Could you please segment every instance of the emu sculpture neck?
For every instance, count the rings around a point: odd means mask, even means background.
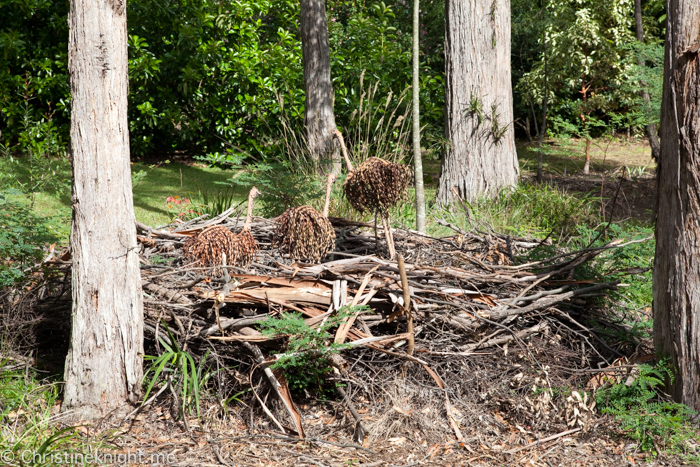
[[[332,188],[332,186],[335,177],[333,175],[329,175],[327,179],[326,192],[325,202],[323,212],[323,217],[328,217],[330,201],[330,196]]]
[[[255,187],[249,194],[248,200],[247,213],[246,219],[244,225],[243,230],[250,230],[251,224],[252,224],[252,220],[253,204],[255,196]]]
[[[344,142],[344,139],[341,133],[337,130],[336,129],[335,135],[338,139],[341,146],[342,153],[345,160],[348,172],[350,172],[354,171],[354,169],[349,157],[346,146]]]

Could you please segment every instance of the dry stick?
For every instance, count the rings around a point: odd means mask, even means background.
[[[369,431],[365,429],[362,423],[362,418],[357,411],[351,399],[346,392],[342,386],[336,385],[336,390],[340,395],[343,399],[355,420],[356,424],[356,441],[361,444],[362,444],[364,440],[365,434],[369,434]]]
[[[264,356],[258,347],[246,341],[242,341],[242,343],[253,355],[258,365],[256,366],[262,366],[265,374],[274,391],[283,404],[285,408],[292,418],[296,423],[299,430],[298,436],[303,439],[304,437],[303,428],[301,425],[301,421],[295,411],[289,404],[285,397],[282,394],[280,390],[281,385],[277,380],[272,371],[266,363]],[[284,428],[276,419],[255,392],[256,397],[261,404],[264,410],[268,415],[282,431],[283,433],[287,433]],[[253,371],[250,372],[250,382],[252,388],[253,386],[252,376]]]
[[[342,344],[345,340],[349,331],[360,312],[360,309],[352,315],[345,318],[338,328],[334,342]],[[361,284],[351,303],[350,308],[355,307],[358,303],[364,290],[371,279],[372,273],[376,271],[380,266],[379,264],[373,268],[365,275]]]
[[[481,347],[489,347],[510,342],[517,338],[518,339],[522,339],[528,336],[542,331],[549,327],[549,323],[543,322],[529,328],[516,332],[512,335],[499,338],[495,338],[487,341],[465,346],[463,348],[466,353],[480,348]]]
[[[581,427],[569,430],[568,430],[552,436],[535,441],[524,446],[506,451],[503,451],[504,453],[511,454],[527,449],[534,447],[541,444],[561,437],[581,431]]]
[[[409,306],[411,305],[410,298],[410,291],[407,277],[405,264],[403,255],[398,255],[398,264],[403,292],[404,308],[404,312],[406,315],[408,328],[408,332],[411,336],[408,341],[407,353],[412,356],[415,346],[415,338],[413,316]]]

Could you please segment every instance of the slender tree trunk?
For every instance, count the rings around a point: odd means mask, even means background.
[[[654,340],[657,351],[660,355],[669,357],[679,372],[669,389],[674,398],[700,411],[700,56],[700,3],[696,0],[668,0],[663,97],[661,119],[661,150],[657,178],[657,196],[656,249],[653,278]]]
[[[65,389],[62,410],[74,410],[73,418],[79,420],[92,419],[103,416],[126,403],[136,403],[139,399],[142,374],[143,334],[143,309],[130,172],[129,137],[127,115],[128,69],[125,0],[70,0],[69,64],[72,101],[71,105],[72,199],[73,215],[70,242],[72,257],[72,297],[71,340],[65,368]]]
[[[333,109],[334,97],[331,80],[330,55],[325,0],[301,0],[301,29],[305,98],[305,123],[307,143],[310,154],[316,163],[322,163],[322,170],[329,171],[337,175],[341,170],[341,160],[339,151],[334,142],[333,132],[336,128],[335,118]]]
[[[538,159],[537,182],[540,183],[543,181],[543,139],[546,132],[548,95],[548,66],[546,40],[546,31],[543,31],[542,37],[544,65],[544,91],[542,107],[542,119],[541,128],[538,132]],[[546,11],[546,5],[543,1],[542,13],[543,11],[543,18]],[[537,121],[535,117],[535,125],[537,130]],[[534,115],[534,108],[533,110],[533,117]]]
[[[649,122],[645,128],[654,160],[658,160],[660,152],[660,145],[657,133],[656,125],[652,122]],[[635,11],[636,33],[636,38],[639,43],[644,43],[644,38],[642,18],[641,0],[635,0]],[[650,97],[646,89],[646,83],[642,83],[642,89],[640,93],[642,98],[648,106],[650,102]],[[638,65],[643,68],[644,65],[644,60],[640,56],[638,60]]]
[[[446,25],[445,40],[446,74],[445,79],[445,136],[449,144],[443,156],[437,199],[441,205],[448,204],[454,196],[452,188],[456,186],[461,197],[470,200],[486,195],[495,195],[502,187],[516,185],[519,171],[514,141],[510,54],[510,0],[445,0]]]
[[[413,11],[413,74],[412,79],[413,99],[412,118],[414,166],[417,230],[421,233],[426,233],[426,212],[421,149],[419,97],[420,91],[419,75],[420,49],[420,11],[419,0],[414,0]]]

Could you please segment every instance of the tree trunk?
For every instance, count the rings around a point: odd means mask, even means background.
[[[337,175],[341,170],[341,160],[339,151],[332,136],[336,126],[333,108],[334,98],[331,79],[330,64],[330,54],[325,4],[325,0],[301,0],[300,8],[301,12],[301,29],[304,81],[305,91],[305,125],[308,150],[315,163],[321,164],[322,170],[329,171]]]
[[[660,152],[660,145],[657,133],[656,125],[652,122],[649,122],[645,128],[654,160],[658,160]],[[642,16],[641,0],[635,0],[636,39],[640,43],[644,43],[644,38]],[[646,89],[646,83],[641,82],[642,88],[640,95],[648,106],[650,102],[650,97]],[[640,57],[637,64],[642,68],[644,65],[644,60]]]
[[[439,182],[437,200],[441,205],[449,204],[453,197],[452,187],[457,187],[460,196],[470,201],[483,195],[495,195],[502,187],[516,185],[519,171],[514,141],[510,54],[510,0],[445,0],[446,27],[445,32],[445,136],[449,144],[443,156],[441,176]]]
[[[661,150],[657,178],[657,199],[656,248],[653,278],[654,338],[657,353],[670,358],[678,373],[669,389],[674,398],[700,411],[700,95],[700,3],[696,0],[668,0],[663,96],[661,119]]]
[[[71,340],[65,368],[65,389],[62,410],[74,410],[74,420],[92,419],[103,416],[126,403],[138,403],[142,376],[143,334],[143,309],[130,172],[129,137],[127,115],[128,67],[125,0],[70,0],[69,66],[72,101],[70,130],[73,174],[72,197],[73,216],[70,243],[72,255],[72,295]]]
[[[420,29],[420,17],[419,0],[414,0],[413,11],[413,46],[412,81],[413,97],[412,120],[414,167],[416,210],[416,228],[418,232],[426,234],[426,220],[424,186],[421,147],[420,126],[419,93],[420,95],[419,74],[420,49],[419,45]]]

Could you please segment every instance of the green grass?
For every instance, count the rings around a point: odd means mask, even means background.
[[[103,440],[87,439],[81,435],[80,427],[65,427],[60,423],[62,418],[58,413],[59,383],[39,379],[33,371],[24,372],[24,365],[18,365],[10,360],[0,358],[0,451],[2,455],[1,464],[8,466],[45,466],[54,465],[79,453],[95,452],[107,446]]]
[[[618,167],[626,166],[630,169],[651,174],[656,165],[651,158],[649,146],[645,141],[627,141],[617,138],[601,138],[593,140],[590,150],[591,160],[591,172],[597,172],[608,171]],[[585,140],[572,138],[559,138],[546,140],[543,145],[543,170],[545,174],[569,175],[581,172],[585,161]],[[517,149],[521,172],[525,174],[533,174],[537,172],[538,156],[537,143],[517,143]]]
[[[170,203],[171,208],[166,201],[169,197],[189,198],[193,203],[201,202],[206,192],[211,199],[222,187],[218,183],[229,180],[233,174],[222,169],[175,163],[163,164],[153,168],[141,163],[132,163],[131,169],[134,174],[145,170],[145,176],[138,181],[134,188],[134,208],[137,221],[153,226],[163,225],[172,221],[181,211],[180,206]],[[70,233],[71,211],[69,188],[58,194],[54,189],[35,193],[34,213],[44,219],[60,238],[67,239]],[[22,182],[27,178],[26,173],[18,170],[16,165],[10,165],[6,159],[0,159],[0,172],[6,175],[13,173]],[[234,201],[239,202],[245,199],[245,188],[234,190]],[[66,188],[70,183],[70,171],[61,174],[66,180]],[[26,195],[16,195],[10,198],[16,201],[26,199]]]
[[[199,164],[191,165],[176,163],[164,164],[154,168],[138,163],[133,163],[131,169],[133,173],[146,172],[145,177],[138,182],[134,188],[134,208],[137,221],[153,226],[163,225],[171,222],[181,211],[180,206],[171,204],[170,209],[166,200],[170,197],[188,198],[195,204],[203,202],[203,193],[209,193],[210,199],[217,192],[225,188],[219,184],[231,179],[233,173],[219,168],[211,167],[204,167]],[[245,200],[247,190],[241,187],[234,191],[234,202],[239,202]]]

